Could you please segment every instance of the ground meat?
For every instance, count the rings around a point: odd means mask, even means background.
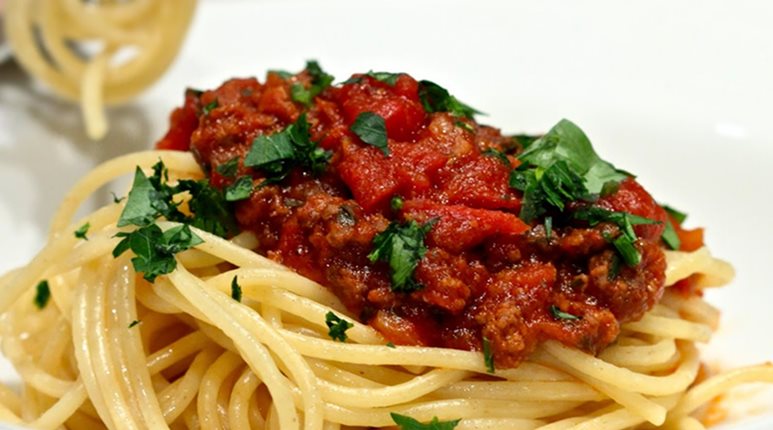
[[[548,338],[595,354],[617,338],[621,323],[638,319],[658,301],[663,291],[665,259],[659,242],[666,218],[665,212],[632,177],[621,182],[618,190],[593,203],[597,207],[639,215],[662,223],[635,226],[642,263],[630,268],[622,263],[610,241],[621,235],[619,226],[605,222],[591,226],[568,215],[590,203],[583,201],[571,202],[563,213],[556,212],[550,229],[541,221],[526,223],[519,216],[523,194],[510,186],[510,175],[527,140],[514,138],[455,113],[431,110],[420,96],[421,83],[402,73],[393,81],[358,74],[342,85],[325,88],[309,105],[292,99],[293,86],[311,87],[316,78],[308,70],[289,78],[272,72],[262,84],[255,79],[233,79],[208,92],[187,91],[184,105],[172,114],[170,130],[157,146],[161,148],[192,151],[216,188],[227,188],[238,177],[249,175],[256,187],[250,197],[233,205],[239,227],[254,232],[259,240],[258,251],[329,287],[352,313],[397,344],[438,346],[480,351],[485,338],[492,347],[497,367],[515,367]],[[323,173],[316,174],[298,166],[277,183],[264,183],[266,172],[243,164],[256,136],[280,133],[303,114],[310,125],[310,138],[331,155]],[[389,263],[370,260],[374,238],[390,225],[410,222],[431,226],[423,241],[426,249],[413,274],[416,291],[393,291]],[[366,111],[383,117],[388,141],[387,152],[363,141],[350,127]],[[234,159],[238,161],[236,176],[224,176],[217,168]],[[677,231],[687,244],[690,235],[676,225]],[[575,317],[558,318],[558,311]],[[700,243],[689,239],[689,247]]]

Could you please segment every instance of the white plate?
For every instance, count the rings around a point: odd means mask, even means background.
[[[441,83],[464,101],[490,114],[480,121],[501,127],[507,132],[542,132],[564,116],[583,127],[603,157],[634,173],[656,197],[690,213],[689,225],[707,227],[707,243],[715,254],[733,262],[739,275],[729,288],[710,292],[707,297],[723,309],[722,327],[705,351],[707,361],[722,368],[773,360],[771,303],[773,298],[768,272],[773,266],[773,193],[769,187],[773,182],[773,26],[773,3],[764,1],[647,1],[524,2],[402,1],[378,2],[346,1],[202,1],[182,54],[166,76],[132,104],[110,111],[111,133],[103,143],[86,140],[77,108],[51,98],[30,82],[9,62],[0,67],[0,272],[26,262],[41,245],[50,216],[65,191],[91,167],[112,156],[149,147],[164,132],[169,112],[182,101],[185,86],[209,88],[232,76],[260,76],[269,68],[300,69],[306,59],[314,58],[340,79],[368,69],[406,72]],[[731,419],[746,413],[758,415],[773,407],[772,396],[753,403],[746,394],[732,404]],[[773,419],[767,419],[754,428],[773,428]],[[5,370],[0,376],[7,380],[13,376]]]

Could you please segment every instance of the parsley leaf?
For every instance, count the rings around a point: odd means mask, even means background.
[[[391,198],[390,203],[391,210],[398,211],[402,209],[404,204],[404,200],[399,196],[395,196]]]
[[[433,219],[421,226],[413,220],[400,224],[394,221],[383,231],[375,236],[373,240],[373,251],[367,256],[371,262],[382,261],[387,262],[390,268],[391,282],[392,291],[410,292],[418,290],[423,287],[413,279],[413,274],[419,262],[424,256],[427,250],[424,241],[426,233],[430,231],[437,220]]]
[[[36,307],[41,310],[45,308],[50,299],[51,294],[49,284],[47,280],[42,280],[37,284],[36,289],[36,293],[33,301]]]
[[[195,181],[191,180],[181,180],[173,191],[176,192],[187,191],[192,195],[188,205],[192,213],[192,217],[167,217],[168,220],[188,223],[193,226],[221,237],[225,237],[237,230],[237,225],[223,192],[211,186],[207,179]]]
[[[665,228],[661,236],[661,238],[668,247],[673,250],[678,250],[681,246],[681,241],[672,224],[670,220],[667,220],[665,224]]]
[[[652,220],[625,212],[615,212],[596,207],[591,207],[578,210],[573,214],[574,219],[584,220],[588,222],[590,226],[594,226],[601,222],[610,222],[616,224],[621,230],[621,235],[612,241],[613,244],[627,265],[632,267],[638,265],[641,259],[641,255],[634,245],[637,238],[633,225],[659,224],[659,221]]]
[[[529,135],[523,134],[519,134],[511,137],[513,141],[523,149],[527,149],[531,144],[540,138],[540,136]]]
[[[153,223],[156,218],[160,215],[169,213],[170,209],[169,205],[162,195],[151,182],[138,165],[135,171],[135,175],[132,187],[129,193],[126,204],[117,223],[117,227],[123,227],[129,225],[144,226]]]
[[[492,374],[495,373],[494,359],[490,341],[487,337],[483,337],[482,346],[483,347],[484,361],[487,371],[487,372]]]
[[[219,100],[215,99],[213,101],[203,106],[202,111],[204,115],[209,115],[211,111],[218,107],[219,106],[218,101]]]
[[[87,222],[81,226],[76,230],[74,232],[74,236],[79,239],[89,240],[88,239],[87,234],[90,227],[90,224],[91,223]]]
[[[381,150],[385,156],[389,156],[390,152],[387,143],[387,134],[385,120],[380,116],[372,112],[363,112],[359,114],[350,128],[364,143],[374,146]]]
[[[309,74],[311,78],[311,85],[307,90],[302,83],[296,83],[291,86],[291,96],[293,100],[306,106],[310,106],[314,98],[327,88],[333,82],[334,78],[333,76],[328,74],[322,70],[317,61],[311,60],[306,62],[306,70]]]
[[[449,421],[439,421],[438,417],[433,417],[431,421],[425,424],[418,421],[410,417],[394,413],[390,413],[392,419],[398,426],[402,430],[453,430],[459,423],[462,419],[458,419]]]
[[[250,197],[253,191],[253,179],[249,176],[241,176],[233,183],[226,188],[225,193],[225,200],[231,202],[247,199]]]
[[[581,319],[581,318],[572,314],[562,311],[557,305],[552,305],[549,307],[549,311],[552,317],[557,320],[577,320]]]
[[[345,342],[347,339],[346,331],[354,326],[352,323],[341,318],[331,311],[326,314],[325,322],[329,330],[328,334],[331,339],[342,342]]]
[[[142,322],[139,320],[133,320],[128,326],[129,330],[130,329],[140,324]]]
[[[136,255],[131,259],[134,269],[139,273],[143,273],[143,277],[150,282],[154,282],[156,276],[170,273],[175,270],[177,262],[174,255],[203,242],[204,241],[191,231],[189,225],[182,225],[171,228],[164,232],[155,223],[130,232],[120,232],[115,236],[123,238],[113,251],[113,256],[117,257],[130,249]]]
[[[455,121],[455,125],[470,133],[475,134],[476,131],[474,126],[466,122],[460,120],[456,120],[458,121]]]
[[[244,166],[257,168],[263,171],[266,177],[261,185],[280,182],[288,175],[292,167],[297,166],[308,169],[316,175],[323,172],[332,156],[331,152],[319,147],[316,142],[310,140],[309,124],[306,119],[306,115],[302,114],[295,123],[290,125],[283,131],[269,135],[260,135],[253,140],[251,148],[244,160]]]
[[[229,159],[228,161],[217,166],[216,171],[217,173],[226,178],[231,179],[235,178],[238,170],[239,156]]]
[[[235,301],[240,302],[241,302],[242,298],[242,290],[239,284],[238,283],[237,276],[234,276],[231,283],[231,296]]]
[[[683,224],[687,217],[687,214],[667,205],[661,205],[664,210],[668,213],[670,219],[666,221],[664,231],[661,236],[661,237],[664,242],[670,249],[677,250],[681,247],[681,241],[671,221],[672,220],[679,225]]]
[[[564,118],[546,134],[533,142],[518,157],[522,164],[511,173],[510,186],[524,192],[520,217],[528,222],[540,216],[552,208],[562,211],[568,202],[579,200],[594,201],[604,189],[609,189],[629,176],[626,172],[618,170],[611,164],[601,159],[596,153],[587,137],[580,128]]]
[[[481,114],[481,112],[461,102],[455,97],[451,95],[446,89],[430,81],[423,80],[419,82],[419,89],[418,94],[421,102],[424,108],[428,113],[441,112],[448,112],[455,116],[464,117],[472,119],[475,114]]]
[[[364,76],[368,76],[381,82],[385,83],[390,86],[395,86],[397,79],[404,73],[379,72],[375,72],[371,70],[364,74]],[[343,85],[358,83],[362,81],[362,76],[357,76],[355,77],[351,77],[345,81],[340,84]]]

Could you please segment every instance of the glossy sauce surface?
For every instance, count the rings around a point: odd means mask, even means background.
[[[513,367],[527,357],[539,343],[550,338],[595,354],[616,339],[621,323],[638,319],[658,301],[663,292],[665,261],[660,238],[668,215],[634,179],[623,180],[616,192],[594,202],[595,206],[645,217],[662,223],[635,226],[641,263],[633,267],[620,264],[610,240],[621,234],[617,225],[603,222],[592,227],[577,221],[560,223],[548,231],[544,224],[523,222],[519,217],[522,194],[509,186],[510,171],[517,166],[523,142],[465,117],[445,112],[427,112],[419,96],[419,82],[402,73],[392,85],[366,75],[357,75],[345,84],[326,88],[307,106],[292,99],[292,85],[310,86],[313,78],[306,71],[288,78],[269,72],[265,84],[253,79],[232,79],[211,92],[187,91],[184,105],[172,114],[170,132],[157,144],[160,149],[191,150],[217,187],[228,187],[235,179],[218,174],[217,167],[239,157],[238,175],[249,175],[257,187],[250,197],[233,205],[240,228],[253,231],[261,241],[257,251],[330,288],[354,314],[396,344],[438,346],[481,351],[484,338],[490,343],[497,367]],[[257,136],[279,133],[306,113],[312,140],[333,154],[327,167],[319,176],[298,167],[279,183],[263,184],[265,173],[242,163]],[[387,263],[369,261],[374,238],[394,221],[403,222],[434,223],[425,238],[426,251],[412,277],[422,287],[413,293],[393,290]],[[361,140],[350,128],[363,111],[381,115],[387,130],[389,155]],[[507,161],[490,154],[492,148],[507,154]],[[403,203],[395,207],[390,203],[397,197]]]

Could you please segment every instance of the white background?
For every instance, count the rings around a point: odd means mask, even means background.
[[[92,166],[115,155],[149,148],[164,132],[170,110],[182,102],[184,87],[209,88],[232,76],[264,76],[266,69],[301,70],[306,59],[315,58],[339,80],[368,69],[405,72],[440,83],[467,103],[489,114],[479,120],[511,132],[541,132],[565,116],[583,127],[603,157],[634,174],[660,200],[689,212],[688,226],[707,226],[706,240],[714,253],[732,262],[738,271],[736,281],[726,289],[709,292],[709,299],[723,309],[722,327],[706,352],[708,363],[723,368],[773,359],[773,289],[768,272],[773,269],[773,71],[773,2],[761,1],[475,1],[208,1],[201,3],[182,53],[167,74],[133,103],[110,110],[111,131],[105,140],[93,143],[86,138],[77,108],[54,98],[11,63],[0,64],[0,273],[27,261],[42,244],[49,218],[67,189]],[[773,407],[770,397],[764,403],[734,402],[733,410],[758,414]]]

